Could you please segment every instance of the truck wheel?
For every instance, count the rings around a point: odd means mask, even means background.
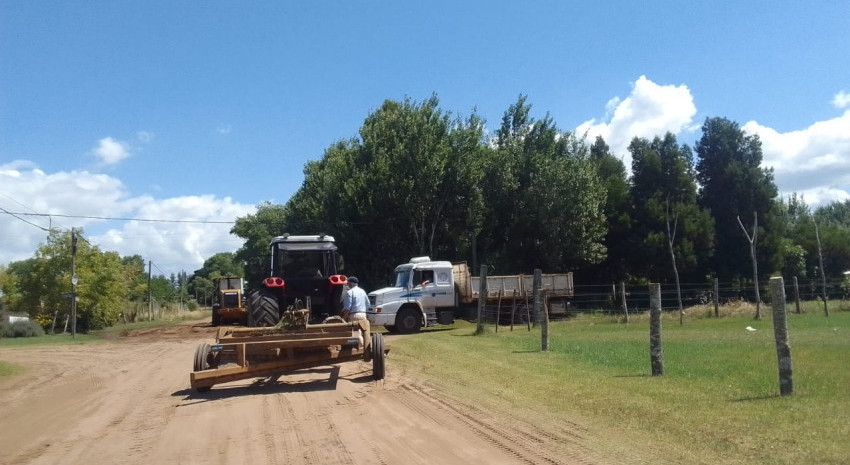
[[[373,378],[377,381],[385,378],[385,355],[383,343],[383,336],[379,333],[372,333],[371,340],[372,361],[373,367]]]
[[[251,294],[248,304],[248,327],[276,326],[280,318],[278,301],[273,292],[266,289],[261,289]]]
[[[419,332],[421,325],[421,313],[417,310],[413,308],[403,308],[397,313],[395,324],[395,329],[402,334],[409,334]]]
[[[212,311],[211,326],[216,327],[220,325],[221,323],[220,314],[219,316],[218,309],[213,307]]]

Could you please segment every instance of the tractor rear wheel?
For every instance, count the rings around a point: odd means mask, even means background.
[[[382,333],[372,333],[371,340],[371,355],[373,367],[373,379],[377,381],[385,378],[385,356]]]
[[[211,326],[216,327],[220,325],[221,324],[221,320],[218,307],[213,306],[212,311]]]
[[[273,292],[267,289],[261,289],[251,294],[249,298],[248,305],[248,317],[247,322],[249,327],[275,326],[280,319],[279,306],[277,297]]]

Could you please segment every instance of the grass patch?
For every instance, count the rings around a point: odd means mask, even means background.
[[[22,367],[18,365],[2,361],[0,361],[0,378],[17,374],[23,371]]]
[[[93,334],[88,334],[78,333],[75,338],[69,333],[64,333],[52,335],[48,334],[35,337],[0,338],[0,348],[7,347],[26,347],[31,346],[54,345],[85,344],[101,340],[103,339]]]
[[[834,305],[829,319],[814,311],[787,315],[794,371],[794,396],[779,397],[777,361],[770,307],[763,307],[762,320],[754,320],[748,310],[718,318],[702,318],[700,309],[686,315],[685,324],[680,326],[678,313],[665,315],[663,325],[665,376],[651,377],[648,319],[639,315],[628,324],[617,323],[613,317],[580,315],[570,320],[554,322],[550,328],[550,352],[542,353],[539,328],[491,331],[482,336],[473,336],[476,326],[460,321],[451,331],[430,331],[414,336],[393,339],[391,366],[422,377],[451,396],[523,419],[582,419],[610,437],[647,447],[646,453],[659,454],[661,462],[742,464],[747,463],[845,463],[850,454],[850,389],[850,372],[846,361],[850,356],[850,314]]]

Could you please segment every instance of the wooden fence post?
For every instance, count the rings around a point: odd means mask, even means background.
[[[527,290],[524,290],[524,298],[526,314],[527,327],[529,332],[531,331],[532,321],[531,309],[529,307],[529,294]]]
[[[616,308],[617,296],[617,292],[616,283],[612,283],[612,298],[611,302],[612,306],[611,308],[613,313],[614,308],[615,310]]]
[[[533,278],[534,302],[535,313],[540,321],[541,325],[541,351],[548,351],[550,342],[549,333],[549,321],[548,312],[544,305],[544,307],[541,314],[541,294],[542,271],[539,269],[535,269]]]
[[[516,306],[517,293],[517,289],[514,289],[512,292],[511,308],[510,325],[510,330],[513,331],[514,327],[514,322]]]
[[[621,301],[622,309],[625,319],[625,323],[629,324],[629,315],[627,307],[626,295],[625,288],[625,283],[621,281]]]
[[[801,314],[801,309],[799,291],[797,275],[793,277],[794,299],[795,297],[796,312],[797,314]]]
[[[496,321],[495,332],[498,333],[500,321],[501,311],[501,307],[503,291],[504,290],[500,289],[498,295],[498,300],[496,317]]]
[[[714,290],[713,295],[714,313],[715,317],[719,319],[719,283],[718,278],[714,278]]]
[[[650,301],[650,351],[652,376],[664,375],[664,357],[662,343],[661,312],[662,308],[661,301],[661,292],[659,283],[649,283]]]
[[[478,308],[476,334],[484,334],[484,329],[483,317],[484,315],[484,308],[487,298],[487,269],[486,265],[481,265],[480,270],[480,274]]]
[[[778,364],[780,391],[782,396],[793,394],[793,375],[790,343],[789,343],[787,326],[784,282],[782,277],[772,277],[770,281],[772,296],[774,332]]]

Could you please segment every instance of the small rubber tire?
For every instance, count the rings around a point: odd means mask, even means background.
[[[208,360],[209,355],[211,346],[207,343],[203,343],[198,345],[195,352],[194,361],[194,371],[201,371],[208,370],[210,367]]]
[[[211,346],[205,342],[197,346],[194,358],[194,366],[193,364],[194,371],[202,371],[210,369],[209,358]],[[196,387],[196,392],[206,392],[210,390],[211,386]]]
[[[372,333],[371,338],[372,366],[373,364],[373,379],[376,381],[384,379],[385,375],[385,356],[382,333]]]

